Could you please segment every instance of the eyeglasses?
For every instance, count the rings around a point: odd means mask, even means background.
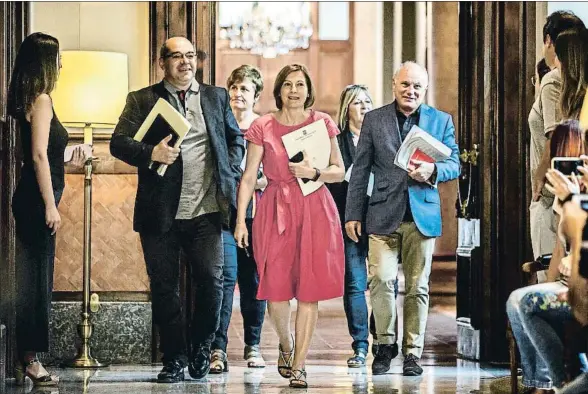
[[[188,60],[193,60],[196,56],[195,52],[188,52],[184,54],[180,52],[174,52],[169,54],[165,55],[166,60],[168,58],[172,58],[172,60],[177,61],[178,61],[185,57]]]

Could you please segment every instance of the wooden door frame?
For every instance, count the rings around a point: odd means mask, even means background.
[[[203,82],[209,84],[214,81],[214,58],[216,38],[215,26],[216,22],[216,2],[167,2],[157,1],[149,3],[149,23],[150,79],[151,84],[161,81],[163,74],[159,66],[159,52],[162,45],[168,38],[176,36],[186,37],[193,43],[196,49],[202,50],[208,54],[208,60],[204,65]]]
[[[16,317],[15,304],[16,290],[15,277],[15,254],[16,250],[15,235],[15,226],[11,211],[11,200],[20,172],[20,152],[17,136],[17,125],[14,119],[7,116],[5,106],[8,86],[15,57],[19,46],[28,33],[28,19],[30,7],[30,2],[6,2],[0,4],[0,33],[3,37],[0,41],[0,104],[0,177],[0,183],[3,187],[0,191],[0,320],[7,328],[6,376],[12,376],[16,349],[15,332],[15,321]]]
[[[469,284],[476,290],[472,295],[472,311],[478,312],[482,361],[504,362],[507,358],[506,325],[506,302],[510,293],[523,284],[521,265],[531,257],[528,223],[528,208],[530,200],[528,147],[529,135],[527,119],[534,99],[534,89],[530,82],[535,70],[535,30],[536,22],[535,3],[515,2],[464,2],[459,4],[460,9],[459,120],[459,149],[471,150],[475,143],[479,148],[479,173],[478,186],[472,190],[477,200],[468,213],[481,221],[481,247],[472,254],[471,267],[478,282]]]

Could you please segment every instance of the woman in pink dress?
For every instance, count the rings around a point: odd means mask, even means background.
[[[264,171],[269,183],[258,205],[253,225],[253,249],[260,279],[257,298],[267,300],[269,314],[279,338],[278,372],[285,378],[290,378],[290,387],[307,388],[305,362],[318,316],[318,301],[339,297],[343,296],[344,270],[344,251],[342,231],[337,208],[329,191],[323,186],[307,196],[303,196],[296,178],[306,178],[327,183],[341,182],[344,177],[344,168],[336,136],[339,132],[335,123],[328,115],[311,109],[315,95],[311,79],[305,66],[294,64],[285,67],[280,71],[275,81],[273,93],[278,111],[261,117],[252,123],[244,138],[249,141],[246,168],[243,174],[238,195],[238,208],[235,238],[239,247],[248,247],[248,232],[245,224],[246,210],[254,190],[259,166],[263,162]],[[331,140],[329,167],[325,168],[315,168],[306,157],[299,163],[291,163],[281,139],[283,135],[313,123],[318,120],[324,120]],[[290,301],[293,297],[297,299],[298,305],[295,328],[295,342],[290,329]]]

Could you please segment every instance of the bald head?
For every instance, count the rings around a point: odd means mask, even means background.
[[[408,61],[401,64],[394,73],[393,82],[395,99],[399,110],[407,116],[415,112],[422,103],[428,86],[428,72],[424,67],[415,62]]]
[[[160,49],[160,58],[165,59],[168,54],[174,52],[170,48],[181,44],[186,45],[190,45],[194,51],[194,48],[192,44],[187,38],[178,36],[176,37],[172,37],[166,40],[162,45]]]
[[[424,67],[417,63],[413,61],[407,61],[400,64],[396,69],[393,76],[393,79],[396,79],[402,70],[409,72],[413,74],[420,74],[420,76],[426,80],[425,87],[428,87],[428,71]]]
[[[196,55],[194,47],[190,41],[183,37],[171,37],[161,46],[159,64],[164,71],[164,79],[180,90],[185,90],[190,87],[194,78],[196,67]]]

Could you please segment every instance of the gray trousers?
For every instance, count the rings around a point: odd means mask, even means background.
[[[420,358],[423,352],[425,332],[428,314],[429,302],[429,279],[435,242],[435,238],[429,238],[422,235],[414,222],[403,222],[393,234],[387,235],[369,235],[368,274],[368,283],[370,291],[370,298],[375,320],[376,332],[379,344],[394,344],[397,340],[395,325],[397,317],[396,312],[396,298],[394,292],[394,285],[398,272],[398,264],[402,261],[405,278],[404,323],[402,349],[404,355],[411,353]]]

